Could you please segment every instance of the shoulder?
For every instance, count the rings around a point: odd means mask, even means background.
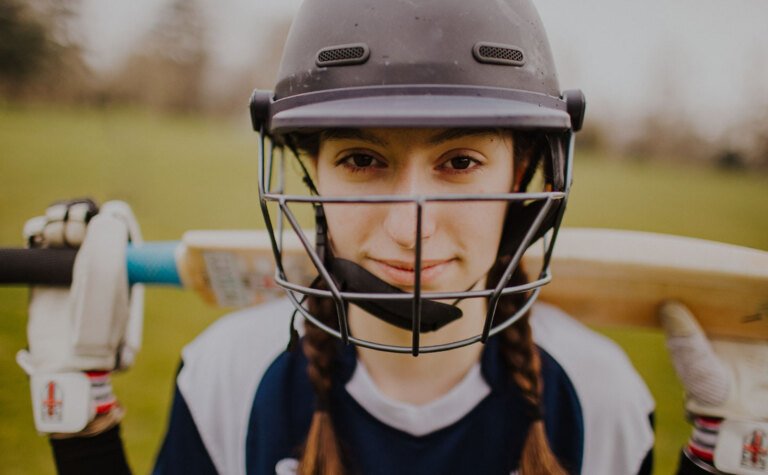
[[[279,300],[259,306],[236,312],[219,319],[182,350],[183,367],[177,378],[178,388],[186,403],[208,452],[220,473],[244,473],[245,443],[248,430],[248,422],[254,395],[264,374],[272,362],[285,349],[288,339],[288,326],[293,308],[288,300]]]
[[[247,379],[259,379],[253,375],[261,375],[272,360],[284,350],[288,340],[290,316],[293,308],[288,300],[279,300],[259,306],[239,311],[220,318],[182,350],[183,368],[178,378],[183,393],[190,383],[208,381],[224,382],[229,381],[239,385]]]
[[[613,341],[591,330],[556,307],[543,303],[538,303],[532,308],[531,323],[534,341],[560,365],[570,380],[581,405],[584,427],[584,450],[583,473],[637,473],[653,443],[653,430],[649,421],[654,409],[654,401],[645,384],[621,348]]]
[[[628,358],[619,345],[608,338],[590,329],[558,308],[547,303],[539,302],[533,307],[530,321],[535,342],[562,364],[569,366],[563,368],[567,371],[592,367],[596,370],[592,374],[598,370],[609,371],[612,376],[626,378],[634,384],[638,382],[642,383]]]
[[[617,395],[627,396],[624,400],[615,400],[618,405],[625,401],[649,404],[646,409],[653,410],[653,401],[647,388],[620,346],[608,338],[590,329],[558,308],[544,303],[537,303],[533,308],[531,319],[533,337],[537,344],[553,357],[577,386],[587,382],[592,387],[598,383],[615,383]]]
[[[183,354],[186,363],[188,357],[193,358],[200,353],[230,354],[245,351],[259,351],[255,344],[265,345],[274,339],[276,334],[282,334],[287,343],[289,318],[294,308],[288,299],[279,299],[254,307],[248,308],[234,312],[219,318],[183,349]]]

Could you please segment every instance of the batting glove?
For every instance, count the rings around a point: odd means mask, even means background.
[[[98,213],[95,204],[87,199],[51,205],[44,216],[31,219],[25,226],[24,235],[31,247],[79,248],[73,270],[72,284],[70,289],[40,286],[31,288],[27,331],[29,348],[18,352],[17,361],[30,377],[34,419],[37,430],[44,433],[81,433],[97,415],[102,415],[97,430],[105,430],[117,423],[122,414],[111,390],[109,372],[118,369],[126,369],[132,364],[141,345],[144,288],[138,284],[129,289],[125,264],[127,243],[141,244],[140,231],[129,205],[118,201],[106,202]],[[93,426],[89,426],[89,434],[96,433]]]
[[[713,466],[721,473],[741,475],[768,475],[768,383],[768,341],[753,342],[716,339],[708,339],[695,318],[685,306],[678,302],[667,302],[658,311],[666,335],[667,345],[676,371],[686,390],[686,407],[694,426],[693,433],[685,453],[694,463],[705,462]]]

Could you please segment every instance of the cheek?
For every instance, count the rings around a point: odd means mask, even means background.
[[[453,231],[456,236],[460,246],[466,251],[472,269],[478,269],[483,273],[487,272],[495,262],[507,213],[508,203],[504,201],[491,201],[487,202],[465,202],[460,204],[455,211],[455,218],[451,220]],[[512,172],[511,165],[505,164],[494,171],[493,178],[488,180],[487,185],[480,193],[506,193],[511,191],[512,185]]]
[[[325,203],[324,210],[328,227],[328,233],[334,256],[355,261],[358,253],[374,228],[376,222],[380,222],[381,218],[377,214],[377,206],[361,204],[333,204]]]
[[[502,232],[504,219],[506,214],[506,202],[486,202],[484,203],[463,203],[455,212],[449,228],[454,240],[464,255],[464,263],[473,279],[477,279],[486,273],[495,262]]]

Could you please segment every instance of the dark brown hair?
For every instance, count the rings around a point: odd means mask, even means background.
[[[308,360],[307,373],[316,395],[316,405],[298,469],[297,473],[303,475],[308,474],[317,475],[344,474],[340,445],[335,431],[330,413],[330,395],[333,373],[333,364],[337,348],[335,338],[305,319],[305,335],[302,341],[302,348]],[[336,310],[332,300],[308,297],[308,310],[327,325],[337,328]]]
[[[528,313],[501,333],[501,350],[511,379],[519,387],[528,406],[526,408],[532,420],[528,430],[519,465],[521,475],[557,475],[566,473],[558,462],[549,445],[543,420],[544,407],[541,400],[543,388],[541,377],[541,362],[538,349],[533,340]],[[517,293],[504,296],[500,299],[496,314],[500,316],[511,316],[524,304],[528,297],[528,293]],[[488,274],[487,287],[491,288],[498,283],[508,264],[508,259],[499,259]],[[522,266],[517,266],[509,285],[521,285],[527,283],[528,279]]]

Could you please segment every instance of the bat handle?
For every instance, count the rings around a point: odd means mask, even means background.
[[[77,251],[73,249],[36,249],[2,248],[0,252],[0,285],[39,285],[70,286],[72,278],[72,271]],[[139,246],[129,245],[126,254],[126,265],[130,284],[140,283],[161,285],[182,286],[176,263],[176,251],[180,244],[176,241],[147,242]]]
[[[176,256],[181,242],[175,241],[146,242],[136,247],[129,245],[126,256],[128,277],[130,284],[139,283],[161,285],[182,286],[177,266]]]

